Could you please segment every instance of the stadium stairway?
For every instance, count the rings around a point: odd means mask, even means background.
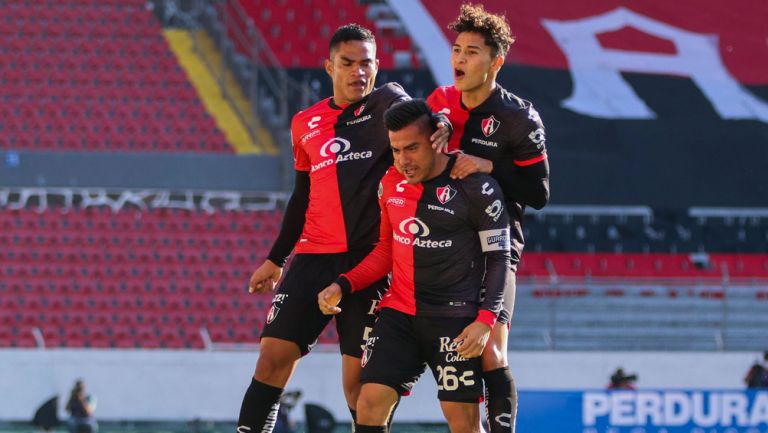
[[[249,103],[242,90],[230,72],[226,70],[221,71],[221,55],[205,32],[193,30],[195,34],[191,31],[176,29],[164,30],[164,35],[208,111],[214,118],[218,127],[223,131],[228,141],[236,150],[240,154],[276,154],[277,150],[271,136],[263,127],[257,126],[257,136],[255,142],[251,137],[246,127],[235,113],[228,99],[223,97],[214,77],[224,75],[227,94],[232,98],[232,103],[236,104],[241,112],[255,120]],[[198,56],[193,47],[193,38],[197,38],[199,42],[198,48],[202,51]],[[209,59],[207,63],[202,59],[203,55]],[[213,68],[213,72],[207,68]]]

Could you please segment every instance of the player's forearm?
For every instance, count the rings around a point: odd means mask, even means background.
[[[280,231],[267,258],[282,268],[302,233],[305,221],[306,213],[309,203],[309,194],[310,184],[308,172],[296,171],[295,185],[294,190],[288,202]]]
[[[348,294],[360,290],[364,289],[379,280],[385,277],[392,269],[392,247],[391,240],[381,240],[374,249],[356,266],[351,270],[341,275],[336,281],[341,287],[344,294]]]
[[[500,184],[504,193],[505,198],[510,199],[518,203],[538,209],[542,208],[548,203],[550,195],[549,188],[549,169],[548,160],[544,160],[529,166],[519,167],[510,159],[504,158],[494,162],[494,166],[492,174]]]
[[[477,320],[492,326],[495,322],[496,317],[501,309],[504,296],[504,288],[510,286],[512,275],[508,265],[509,261],[509,251],[495,251],[485,253],[486,261],[486,271],[483,284],[486,289],[485,296],[478,313]]]

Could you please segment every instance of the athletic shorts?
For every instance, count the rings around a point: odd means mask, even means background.
[[[342,354],[361,358],[366,339],[371,330],[376,319],[376,308],[381,297],[388,287],[388,278],[382,279],[364,290],[344,296],[339,306],[343,310],[336,316],[322,314],[318,306],[317,297],[318,293],[335,281],[340,274],[349,271],[368,254],[350,252],[331,254],[296,254],[276,291],[261,337],[272,337],[294,342],[299,346],[302,355],[308,354],[323,330],[332,318],[336,317],[336,327],[340,342],[340,350]]]
[[[385,308],[380,311],[379,317],[368,341],[362,361],[361,383],[374,383],[389,386],[401,395],[408,394],[425,369],[425,364],[431,369],[438,386],[438,397],[440,401],[479,403],[483,395],[482,372],[480,357],[466,359],[458,356],[452,341],[468,325],[474,321],[474,317],[418,317],[406,314],[390,308]]]

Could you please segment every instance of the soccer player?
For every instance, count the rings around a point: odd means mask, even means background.
[[[449,143],[449,151],[461,150],[451,175],[459,179],[476,172],[489,173],[498,181],[503,191],[511,223],[511,270],[515,273],[524,245],[524,240],[521,226],[525,207],[530,206],[540,210],[549,200],[549,169],[545,144],[545,130],[538,113],[529,102],[514,95],[499,85],[495,80],[510,46],[514,41],[505,17],[487,12],[481,5],[464,4],[461,8],[459,17],[448,27],[457,33],[452,49],[451,61],[454,72],[454,85],[437,88],[427,100],[433,111],[447,114],[453,125],[455,133]],[[517,408],[517,394],[511,374],[508,368],[507,349],[508,330],[514,305],[515,284],[514,273],[510,287],[506,287],[504,305],[482,360],[487,396],[486,400],[487,416],[491,433],[514,433]]]
[[[300,358],[307,354],[330,319],[318,310],[315,296],[342,272],[352,268],[371,251],[378,237],[379,216],[376,193],[378,182],[392,162],[387,132],[381,120],[384,111],[395,102],[410,99],[398,84],[390,83],[375,89],[374,85],[378,64],[374,35],[367,29],[351,24],[340,27],[331,38],[325,67],[333,83],[333,96],[293,116],[291,127],[296,174],[295,188],[288,202],[280,232],[266,260],[252,275],[248,291],[263,293],[272,290],[281,276],[286,259],[295,247],[295,257],[275,295],[263,329],[258,360],[253,378],[244,396],[238,422],[237,432],[271,433],[279,408],[279,399]],[[380,279],[344,301],[345,313],[335,318],[342,356],[342,372],[344,393],[353,418],[359,388],[360,360],[365,342],[375,319],[372,312],[387,284],[386,279]],[[444,123],[433,138],[443,145],[447,142],[450,129]]]
[[[504,288],[509,276],[509,225],[500,188],[490,175],[479,173],[460,180],[448,176],[457,158],[432,149],[429,138],[435,129],[429,107],[422,99],[397,103],[385,112],[385,124],[388,129],[395,166],[383,178],[379,187],[379,204],[381,211],[379,242],[374,250],[354,269],[343,275],[317,296],[320,310],[327,314],[344,313],[344,301],[392,270],[392,283],[380,304],[380,314],[369,339],[363,356],[362,389],[357,404],[356,433],[385,433],[387,420],[400,395],[407,393],[423,371],[425,362],[430,368],[438,384],[438,398],[452,433],[479,432],[479,402],[482,396],[481,365],[479,357],[485,347],[501,306]],[[484,299],[480,301],[480,286],[487,288]]]

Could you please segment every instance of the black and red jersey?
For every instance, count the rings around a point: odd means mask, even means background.
[[[513,263],[517,263],[522,252],[524,241],[521,225],[523,217],[524,207],[508,194],[513,188],[505,183],[514,180],[503,172],[535,164],[546,159],[545,130],[539,115],[530,102],[518,97],[497,84],[496,88],[488,98],[479,105],[469,110],[461,101],[461,92],[453,86],[438,87],[428,98],[427,102],[432,110],[447,115],[453,126],[454,132],[449,143],[449,151],[460,151],[492,161],[494,165],[492,175],[505,191],[506,206],[509,211],[512,241],[511,250]]]
[[[332,98],[328,98],[293,116],[291,127],[295,170],[309,173],[310,184],[309,201],[302,233],[295,247],[296,253],[336,253],[359,249],[370,248],[376,242],[379,213],[376,204],[376,185],[392,162],[387,131],[382,121],[384,111],[394,103],[409,97],[397,83],[389,83],[376,89],[362,100],[344,107],[336,106]]]
[[[477,173],[462,180],[451,179],[449,174],[456,158],[451,158],[448,167],[440,176],[412,186],[393,166],[381,180],[379,204],[381,210],[380,239],[375,249],[356,267],[338,280],[346,292],[362,289],[392,271],[391,284],[380,305],[413,315],[460,316],[475,316],[491,325],[500,310],[504,286],[508,277],[509,245],[509,219],[504,207],[503,196],[497,183],[491,176]],[[480,288],[485,283],[486,297],[480,302]]]

